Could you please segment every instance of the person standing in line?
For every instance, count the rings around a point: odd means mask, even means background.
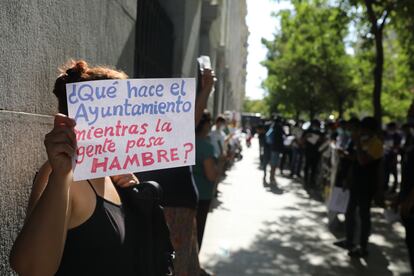
[[[283,122],[285,123],[282,126],[284,135],[283,137],[283,141],[284,145],[282,153],[281,158],[279,169],[281,175],[284,175],[284,169],[287,167],[291,167],[292,161],[292,148],[295,137],[292,134],[292,127],[291,123],[287,122]]]
[[[304,180],[306,188],[314,188],[316,184],[316,177],[320,156],[319,148],[323,140],[323,136],[320,130],[320,124],[319,120],[312,120],[309,128],[305,131],[304,131],[302,140],[303,140],[305,151],[305,157]]]
[[[351,136],[352,132],[356,127],[359,122],[356,118],[352,118],[351,120],[347,121],[341,120],[337,129],[338,136],[337,139],[337,144],[336,149],[338,157],[338,164],[335,176],[335,186],[340,187],[346,187],[346,181],[352,166],[352,162],[350,150],[354,147],[350,144],[352,143]],[[351,149],[348,148],[351,147]]]
[[[211,127],[211,122],[210,118],[206,113],[202,118],[196,129],[196,163],[193,167],[193,172],[195,183],[197,187],[199,195],[199,201],[197,211],[197,232],[198,244],[200,251],[202,244],[206,222],[210,207],[214,194],[215,186],[220,176],[220,172],[224,164],[225,159],[221,156],[218,160],[215,156],[214,148],[208,137]],[[203,269],[201,269],[201,275],[209,275],[211,274]]]
[[[272,143],[270,146],[271,151],[270,156],[270,163],[271,167],[270,174],[270,184],[273,185],[277,186],[277,183],[275,174],[280,162],[281,155],[284,149],[284,133],[282,125],[282,119],[278,116],[274,121],[272,126],[271,128],[273,132],[272,135]]]
[[[292,143],[292,158],[290,166],[291,173],[290,175],[292,178],[296,176],[300,178],[301,177],[301,173],[303,154],[303,147],[302,143],[301,138],[303,134],[303,131],[301,127],[301,122],[297,121],[295,124],[292,128],[292,134],[294,137],[294,139]]]
[[[264,124],[261,124],[257,126],[256,133],[258,134],[259,150],[260,170],[261,169],[263,169],[263,159],[264,149],[264,145],[266,142],[266,132],[264,126]]]
[[[218,160],[215,156],[214,148],[208,137],[211,125],[210,120],[207,115],[201,119],[201,120],[196,129],[196,163],[193,167],[193,172],[194,178],[199,194],[199,202],[197,212],[197,219],[198,241],[199,248],[201,249],[201,246],[204,232],[205,224],[213,195],[215,183],[219,176]]]
[[[336,130],[338,134],[337,141],[337,148],[341,150],[346,149],[347,146],[350,141],[351,138],[349,130],[349,121],[343,120],[344,119],[340,119],[338,122],[338,126]]]
[[[395,207],[400,207],[400,212],[406,235],[405,239],[408,250],[412,273],[414,273],[414,169],[414,122],[412,123],[407,123],[402,126],[402,130],[404,135],[404,141],[401,150],[402,157],[401,184],[399,195],[394,204]]]
[[[361,121],[360,126],[359,133],[354,137],[355,141],[355,155],[356,159],[353,163],[353,180],[350,189],[350,197],[346,214],[346,235],[347,247],[350,248],[348,255],[352,257],[364,257],[368,255],[368,243],[371,232],[371,214],[370,210],[372,201],[382,182],[380,176],[380,169],[383,156],[383,143],[378,136],[379,130],[378,122],[372,117],[366,117]],[[361,229],[359,246],[353,246],[355,227],[356,227],[355,220],[358,207],[361,224]]]
[[[398,131],[397,124],[394,122],[392,122],[387,124],[384,137],[384,165],[385,169],[384,176],[384,192],[388,192],[394,194],[395,194],[399,185],[397,164],[398,166],[398,156],[400,151],[400,147],[402,138]],[[392,188],[389,187],[390,175],[394,176],[393,177],[394,181]]]
[[[197,276],[201,273],[198,255],[199,251],[197,243],[197,223],[196,218],[198,202],[198,192],[195,183],[191,166],[190,166],[136,173],[140,181],[156,181],[162,188],[163,192],[162,205],[164,208],[165,217],[170,230],[171,240],[177,256],[174,260],[174,267],[176,276]],[[199,76],[197,86],[195,108],[195,126],[197,126],[203,115],[210,94],[213,89],[215,79],[214,72],[208,69],[199,70]]]
[[[224,132],[224,130],[226,126],[226,120],[223,115],[218,115],[215,121],[215,124],[212,129],[209,135],[210,140],[214,148],[214,153],[216,158],[220,158],[221,156],[225,156],[225,151],[226,135]]]
[[[356,144],[358,140],[359,134],[360,124],[360,120],[356,118],[351,118],[344,126],[344,131],[339,131],[343,135],[338,144],[337,153],[339,157],[339,162],[337,172],[335,176],[334,185],[343,189],[343,190],[347,189],[348,190],[352,187],[354,179],[354,172],[353,168],[356,161]],[[338,246],[344,249],[349,250],[354,248],[354,240],[348,242],[346,238],[334,242],[334,245]],[[356,229],[351,225],[348,230],[351,231],[351,228],[353,228],[354,233]],[[353,216],[351,219],[355,219]],[[345,220],[345,226],[347,223]]]
[[[209,140],[214,148],[214,155],[217,160],[223,160],[224,164],[227,160],[227,154],[225,150],[227,145],[228,141],[224,132],[227,122],[223,115],[218,115],[215,121],[215,124],[212,129],[209,135]],[[219,193],[218,188],[219,183],[221,178],[225,176],[225,166],[223,165],[220,169],[219,176],[215,184],[215,188],[214,193],[215,197],[217,197]]]
[[[407,114],[406,139],[404,146],[405,156],[405,178],[404,183],[401,190],[401,214],[406,231],[406,243],[408,248],[410,260],[412,271],[414,274],[414,169],[413,171],[414,165],[414,99],[411,105]]]
[[[269,121],[265,121],[263,125],[261,126],[262,130],[259,133],[259,143],[260,147],[261,163],[261,168],[263,171],[263,185],[267,187],[267,169],[270,162],[271,154],[271,143],[269,144],[267,140],[267,134],[271,127],[271,122]]]

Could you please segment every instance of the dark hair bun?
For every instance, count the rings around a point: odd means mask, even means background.
[[[86,72],[88,68],[88,64],[84,61],[82,60],[78,60],[80,61],[73,62],[72,66],[68,69],[67,68],[66,73],[69,77],[74,79],[79,78]]]
[[[67,109],[66,84],[71,83],[85,81],[97,80],[114,79],[127,79],[128,76],[123,72],[112,69],[108,67],[96,66],[98,67],[89,67],[87,63],[83,60],[70,60],[65,64],[59,68],[60,76],[56,79],[53,92],[58,99],[59,107],[59,112],[68,115]]]

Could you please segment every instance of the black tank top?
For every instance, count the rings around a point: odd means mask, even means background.
[[[126,275],[138,275],[138,270],[137,266],[138,260],[137,254],[138,246],[137,240],[138,226],[136,216],[123,204],[119,206],[99,196],[96,191],[88,180],[89,184],[93,190],[96,196],[96,207],[91,217],[81,225],[67,231],[67,236],[62,259],[56,275]]]

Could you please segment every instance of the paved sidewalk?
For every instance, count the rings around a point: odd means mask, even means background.
[[[262,180],[262,173],[258,168],[258,141],[254,139],[252,147],[243,149],[244,158],[235,165],[219,188],[221,194],[208,218],[200,259],[203,266],[215,272],[217,276],[250,275],[256,276],[281,275],[362,275],[367,276],[410,275],[406,249],[403,239],[404,231],[400,224],[390,225],[384,220],[381,209],[374,209],[370,254],[366,260],[351,260],[344,251],[332,244],[337,238],[327,230],[326,208],[323,204],[310,198],[299,184],[289,179],[278,177],[281,190],[264,187]]]

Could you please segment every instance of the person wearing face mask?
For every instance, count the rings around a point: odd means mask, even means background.
[[[319,148],[322,144],[323,140],[323,136],[320,130],[320,125],[321,125],[319,120],[311,120],[311,126],[304,132],[302,137],[304,145],[305,151],[305,170],[304,168],[305,186],[307,188],[314,188],[316,184],[317,169],[320,158]]]
[[[339,160],[338,169],[335,178],[335,186],[345,188],[349,187],[349,179],[350,171],[354,157],[354,141],[352,140],[352,136],[358,128],[360,121],[356,118],[351,118],[350,120],[342,123],[342,127],[338,128],[338,143],[337,149]]]
[[[337,148],[340,149],[346,149],[347,146],[351,139],[350,132],[348,129],[349,125],[349,122],[344,120],[340,120],[338,123],[338,128],[336,129],[337,135],[338,133],[337,142]]]
[[[225,149],[224,145],[225,143],[226,133],[225,135],[224,131],[226,124],[226,119],[221,115],[217,116],[217,117],[215,121],[215,125],[213,126],[212,130],[209,135],[210,140],[214,148],[214,154],[216,158],[218,158],[225,155],[224,149]]]
[[[349,189],[352,185],[354,177],[357,177],[353,173],[353,165],[356,161],[356,148],[355,144],[357,144],[360,121],[358,118],[352,118],[348,120],[344,126],[344,130],[343,134],[347,135],[347,141],[346,145],[342,140],[342,145],[338,142],[339,145],[337,149],[337,153],[339,157],[339,162],[337,172],[336,172],[334,185],[337,187],[340,187],[344,189]],[[353,249],[353,240],[351,240],[355,231],[354,222],[354,217],[352,217],[347,231],[351,231],[349,241],[346,239],[339,240],[333,243],[337,246],[346,249]],[[352,211],[348,214],[351,215]],[[352,208],[356,208],[353,205]],[[352,203],[355,204],[355,201]],[[347,225],[347,222],[344,223]]]
[[[289,176],[293,177],[296,176],[300,178],[301,177],[301,173],[303,154],[303,145],[301,139],[303,133],[302,126],[302,122],[297,121],[299,122],[296,122],[292,129],[292,134],[294,138],[292,145],[292,158],[290,166],[291,168],[291,175]]]
[[[354,142],[355,156],[353,163],[353,179],[350,186],[350,197],[346,214],[346,237],[348,248],[350,248],[348,255],[352,257],[364,257],[368,255],[368,242],[371,231],[371,214],[370,209],[372,200],[379,187],[380,182],[380,168],[383,156],[383,143],[377,134],[379,129],[378,122],[372,117],[366,117],[361,121],[359,131],[353,138]],[[352,246],[356,226],[355,219],[357,212],[357,208],[361,223],[361,229],[359,246]]]

